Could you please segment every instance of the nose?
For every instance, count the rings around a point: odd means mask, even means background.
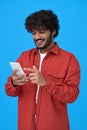
[[[40,39],[40,34],[41,33],[37,32],[33,35],[33,37],[35,40]]]

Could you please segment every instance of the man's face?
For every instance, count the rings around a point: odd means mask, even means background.
[[[44,50],[50,47],[52,42],[53,42],[53,35],[51,31],[50,30],[46,30],[40,29],[42,30],[33,30],[32,33],[33,38],[36,45],[38,49],[43,50],[44,48]]]

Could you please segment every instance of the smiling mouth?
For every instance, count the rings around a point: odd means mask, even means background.
[[[37,45],[41,45],[44,40],[45,39],[37,39],[39,40],[35,40],[35,41]]]

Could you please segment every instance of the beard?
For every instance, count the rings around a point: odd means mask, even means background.
[[[53,39],[52,34],[51,32],[50,34],[46,41],[44,40],[46,39],[40,39],[42,38],[35,40],[34,41],[34,42],[36,45],[37,48],[41,50],[44,49],[45,49],[51,45],[49,44],[51,44]],[[45,44],[42,46],[38,46],[36,43],[39,39],[40,40],[45,41]]]

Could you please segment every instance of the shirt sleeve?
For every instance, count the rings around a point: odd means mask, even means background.
[[[64,103],[70,103],[74,102],[77,98],[79,94],[79,90],[80,76],[80,67],[78,62],[74,55],[72,55],[72,58],[71,56],[70,61],[67,68],[66,74],[64,80],[65,81],[59,81],[59,80],[56,82],[55,82],[50,78],[45,79],[47,80],[46,86],[45,87],[50,94],[55,98],[59,100]]]
[[[21,86],[14,87],[11,81],[11,77],[9,77],[7,83],[5,85],[6,92],[8,96],[18,96],[20,94],[21,90]]]
[[[12,81],[11,75],[9,78],[8,76],[7,83],[5,85],[5,89],[8,96],[18,96],[20,94],[22,87],[23,86],[18,86],[16,87],[13,85],[11,79]],[[21,63],[23,58],[24,52],[23,52],[17,60],[17,62]]]

